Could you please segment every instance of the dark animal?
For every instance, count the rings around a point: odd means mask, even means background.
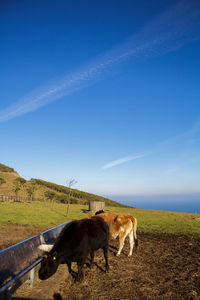
[[[96,212],[95,215],[96,215],[106,212],[104,210],[100,210]]]
[[[83,277],[82,270],[83,266],[88,255],[90,254],[91,258],[91,266],[93,265],[94,255],[94,251],[103,248],[105,260],[105,264],[106,272],[109,268],[107,254],[108,254],[109,236],[109,229],[107,225],[101,217],[97,217],[94,219],[84,219],[77,221],[73,221],[66,225],[58,237],[54,245],[44,258],[41,264],[41,268],[39,270],[39,278],[43,280],[47,279],[55,273],[60,263],[61,264],[66,263],[70,274],[75,277],[76,281],[80,281]],[[71,269],[71,262],[77,262],[78,270],[78,275]],[[39,248],[45,250],[42,244]]]

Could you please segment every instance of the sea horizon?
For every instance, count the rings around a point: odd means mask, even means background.
[[[190,213],[196,213],[200,214],[200,193],[196,193],[194,194],[185,194],[163,195],[141,195],[135,196],[137,195],[129,196],[124,196],[122,195],[120,196],[112,195],[108,197],[113,200],[132,207],[144,209],[151,209],[167,211],[183,212]]]

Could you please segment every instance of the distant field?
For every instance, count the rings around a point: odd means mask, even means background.
[[[88,205],[78,205],[72,204],[70,205],[68,218],[66,218],[66,211],[67,207],[66,204],[62,204],[45,202],[32,202],[28,203],[8,202],[0,202],[0,224],[5,228],[6,224],[12,223],[13,224],[33,226],[48,226],[49,228],[64,222],[68,220],[79,219],[87,217],[88,213],[84,212],[88,209]],[[200,214],[195,214],[149,210],[121,207],[108,207],[109,211],[114,211],[118,213],[128,213],[134,215],[138,221],[138,231],[149,232],[159,232],[181,234],[179,233],[200,235]]]

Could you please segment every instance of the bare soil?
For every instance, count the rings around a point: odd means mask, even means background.
[[[39,234],[47,229],[49,228],[44,226],[44,227],[33,225],[35,226],[23,225],[14,224],[11,222],[9,222],[2,225],[1,224],[0,245],[0,251],[22,241],[35,235]]]
[[[200,299],[200,238],[190,237],[183,235],[176,235],[160,233],[146,233],[138,232],[139,248],[134,250],[133,257],[127,257],[129,249],[129,245],[127,240],[121,257],[116,257],[118,244],[118,240],[110,240],[109,262],[110,269],[106,274],[104,264],[103,251],[99,250],[95,256],[95,265],[91,270],[89,267],[89,261],[84,267],[84,280],[80,283],[75,283],[69,274],[65,265],[60,266],[56,274],[46,281],[40,281],[38,278],[34,287],[31,291],[28,285],[23,285],[12,298],[13,300],[25,299],[52,300],[50,299],[65,300],[75,300],[92,299],[96,300],[111,299],[142,299],[168,299],[172,300],[179,299],[184,299],[193,300]],[[76,271],[76,265],[72,264],[75,271]]]

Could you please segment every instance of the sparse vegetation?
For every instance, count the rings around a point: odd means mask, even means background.
[[[89,202],[90,201],[103,201],[109,206],[115,206],[126,207],[126,206],[120,203],[111,200],[107,198],[103,197],[93,194],[77,190],[70,187],[67,187],[53,183],[41,180],[42,179],[31,179],[31,181],[36,183],[41,186],[43,186],[50,189],[55,191],[56,192],[62,193],[62,196],[56,197],[58,201],[62,202],[63,203],[67,203],[69,199],[70,203],[74,203],[76,202],[81,204],[85,204]],[[63,195],[64,194],[68,196],[65,199]]]
[[[27,190],[27,194],[31,201],[35,200],[34,199],[34,194],[37,188],[36,184],[34,182],[30,182],[32,183],[27,187],[26,192]]]
[[[47,199],[51,201],[54,199],[56,194],[54,193],[56,192],[50,191],[46,191],[44,194]]]
[[[15,193],[16,199],[16,201],[18,197],[18,193],[22,187],[26,182],[26,180],[20,177],[17,178],[13,180],[13,187],[12,191]]]
[[[0,178],[0,185],[5,184],[3,183],[7,183],[5,182],[7,181],[2,178]]]
[[[14,169],[9,167],[5,165],[0,163],[0,171],[3,172],[15,172],[15,170]]]
[[[68,188],[69,186],[69,202],[68,200],[67,205],[66,216],[68,216],[69,212],[69,208],[71,203],[76,203],[74,202],[70,202],[71,195],[72,191],[72,189],[71,189],[73,185],[74,185],[78,182],[74,179],[69,179],[68,181],[67,179],[67,183],[66,181]]]

